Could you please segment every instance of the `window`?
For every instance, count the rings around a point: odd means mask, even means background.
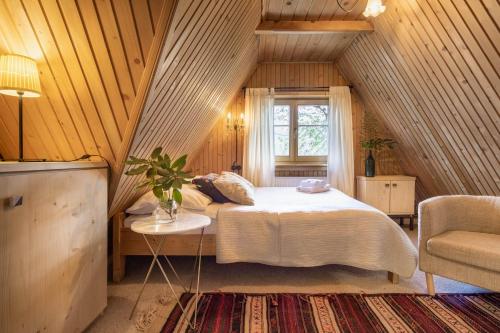
[[[325,162],[328,154],[328,100],[292,100],[276,99],[273,112],[274,124],[274,146],[276,161],[281,162]]]

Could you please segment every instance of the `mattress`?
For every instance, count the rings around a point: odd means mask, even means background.
[[[184,211],[188,211],[194,213],[201,214],[210,217],[212,222],[210,226],[205,229],[205,234],[216,234],[216,220],[218,211],[223,207],[229,207],[235,204],[228,203],[224,204],[218,203],[212,203],[203,211],[197,210],[181,209],[181,214],[183,210]],[[125,228],[130,228],[133,222],[142,220],[151,216],[150,214],[146,215],[130,215],[125,218],[124,224]],[[187,234],[199,234],[199,230],[194,230],[184,233]]]
[[[411,276],[416,268],[417,262],[417,251],[406,233],[384,213],[372,207],[354,199],[337,190],[312,194],[298,192],[295,188],[277,187],[255,188],[255,206],[232,205],[218,210],[216,247],[218,263],[251,262],[280,266],[297,267],[309,267],[330,264],[342,264],[366,269],[391,271],[405,277]]]

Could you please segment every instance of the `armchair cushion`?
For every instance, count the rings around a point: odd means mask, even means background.
[[[500,272],[500,235],[496,234],[464,231],[447,231],[431,238],[427,242],[427,250],[430,254],[454,261],[498,272]]]

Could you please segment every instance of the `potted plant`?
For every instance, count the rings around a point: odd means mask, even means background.
[[[375,161],[372,155],[372,150],[379,151],[386,148],[393,149],[396,144],[395,140],[387,138],[372,138],[374,139],[365,140],[361,142],[362,148],[369,151],[368,156],[365,161],[365,176],[370,177],[375,177]]]
[[[142,181],[137,185],[136,189],[141,189],[145,187],[151,189],[159,201],[159,206],[155,212],[158,221],[172,222],[176,220],[177,208],[182,202],[182,195],[180,190],[183,184],[187,184],[191,182],[186,178],[192,178],[189,174],[183,170],[188,156],[184,155],[172,162],[168,154],[162,155],[162,147],[158,147],[154,149],[149,158],[143,159],[132,156],[125,163],[134,167],[125,172],[125,175],[132,176],[145,175],[146,179]]]

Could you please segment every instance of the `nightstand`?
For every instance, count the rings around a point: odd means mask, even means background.
[[[413,220],[415,212],[415,177],[399,175],[389,176],[377,176],[373,177],[357,176],[357,199],[374,207],[382,211],[392,217],[400,218],[400,225],[402,225],[402,219],[407,216],[410,220],[410,230],[413,230]]]

